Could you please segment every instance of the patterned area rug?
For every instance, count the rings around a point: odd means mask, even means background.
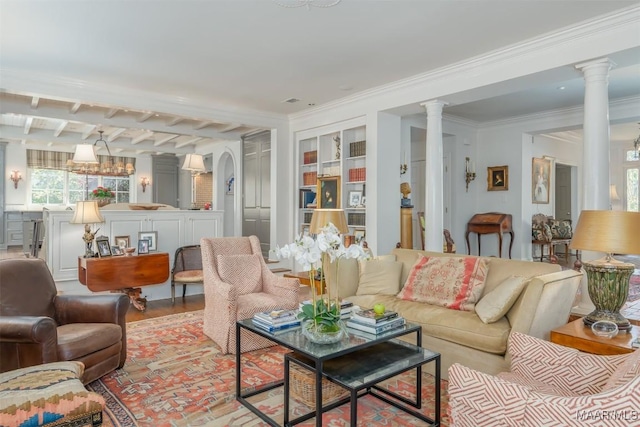
[[[115,371],[88,385],[88,388],[104,396],[107,401],[104,427],[222,426],[245,427],[268,426],[263,421],[235,400],[235,355],[221,355],[219,348],[202,333],[202,310],[135,322],[128,324],[128,359],[123,369]],[[288,350],[279,346],[243,354],[243,387],[260,387],[283,377],[283,356]],[[358,400],[358,426],[413,426],[428,425],[374,398],[366,396]],[[282,387],[251,398],[263,411],[281,422],[283,409]],[[385,382],[385,386],[409,398],[413,397],[415,373],[406,373]],[[323,415],[323,426],[337,427],[349,425],[349,405],[346,404]],[[423,373],[423,412],[433,418],[433,377]],[[443,427],[448,425],[446,384],[443,380],[441,410]],[[291,401],[291,416],[296,417],[310,411],[303,403]],[[315,425],[315,418],[298,425],[305,426]]]
[[[629,292],[627,301],[632,302],[640,299],[640,269],[636,269],[633,274],[630,278],[629,288]]]

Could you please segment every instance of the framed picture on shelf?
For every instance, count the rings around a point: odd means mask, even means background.
[[[124,254],[123,250],[118,246],[112,246],[111,249],[112,255],[115,256],[119,256]]]
[[[349,199],[348,204],[349,202],[349,207],[357,207],[361,206],[362,200],[362,192],[360,191],[350,191],[349,194]]]
[[[365,238],[365,230],[363,229],[356,229],[353,234],[354,238],[356,244],[362,244]]]
[[[156,251],[157,249],[157,232],[155,231],[150,231],[146,232],[139,232],[138,235],[138,239],[140,240],[144,239],[148,240],[148,251]]]
[[[488,186],[487,191],[504,191],[508,190],[508,166],[502,166],[488,167]]]
[[[122,249],[130,247],[130,236],[115,236],[114,240],[116,245]]]
[[[98,251],[98,256],[101,257],[108,257],[112,255],[111,248],[108,237],[104,236],[100,236],[95,239]]]
[[[361,199],[361,205],[362,207],[366,207],[366,196],[363,196]]]
[[[317,194],[319,194],[318,201],[318,208],[327,209],[333,209],[331,208],[340,209],[340,199],[341,195],[340,190],[340,176],[326,176],[324,177],[319,177],[317,181]]]
[[[532,203],[537,204],[549,204],[549,195],[551,171],[551,160],[546,158],[532,158]]]
[[[310,189],[300,189],[300,208],[316,208],[316,193]]]
[[[138,241],[138,254],[148,254],[149,252],[149,240],[145,239],[141,239],[139,240]]]
[[[309,236],[310,234],[310,226],[307,224],[303,224],[301,227],[301,234],[304,236]]]

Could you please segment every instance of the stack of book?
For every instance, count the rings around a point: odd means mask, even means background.
[[[353,309],[356,308],[360,309],[351,302],[346,300],[342,300],[341,303],[341,319],[345,320],[351,318]],[[302,306],[306,304],[312,304],[312,300],[306,300],[302,302],[301,302],[299,306],[300,310],[302,310]],[[319,281],[319,278],[315,279]]]
[[[282,333],[289,332],[300,328],[301,324],[301,320],[297,316],[299,311],[295,310],[275,310],[268,312],[260,312],[255,314],[253,318],[253,325],[275,335]]]
[[[383,314],[377,314],[371,309],[367,310],[362,310],[354,311],[351,317],[347,322],[347,326],[354,329],[376,335],[382,333],[401,327],[406,323],[404,318],[398,315],[398,313],[393,311],[387,311]]]

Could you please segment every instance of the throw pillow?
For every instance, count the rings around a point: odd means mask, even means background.
[[[626,360],[615,370],[603,387],[602,391],[604,391],[612,389],[622,385],[630,381],[634,378],[640,375],[640,348],[633,353],[628,355]]]
[[[402,270],[402,263],[394,261],[380,260],[366,260],[360,262],[360,271],[359,284],[355,295],[396,295],[400,288],[400,281]]]
[[[239,255],[217,255],[218,273],[222,281],[230,284],[234,286],[238,294],[241,295],[258,292],[262,289],[261,258],[261,254],[243,254]]]
[[[572,230],[571,221],[551,219],[549,220],[551,233],[552,234],[552,238],[557,239],[568,239],[572,238]]]
[[[476,257],[425,257],[420,254],[409,274],[403,288],[399,294],[398,298],[441,306],[452,309],[464,311],[473,311],[475,304],[479,299],[485,284],[488,267],[487,259]]]
[[[511,276],[504,280],[494,289],[483,297],[475,306],[475,312],[485,324],[494,323],[504,316],[508,312],[519,296],[528,280],[524,277],[518,276]]]
[[[532,228],[532,235],[533,239],[539,241],[550,242],[553,238],[550,226],[545,223],[539,225]]]

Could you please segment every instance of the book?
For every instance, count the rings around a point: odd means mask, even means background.
[[[274,332],[286,330],[294,328],[300,327],[301,323],[300,319],[280,324],[273,325],[263,321],[258,318],[254,317],[253,322],[254,326],[272,333]]]
[[[355,321],[353,317],[347,321],[347,327],[372,334],[376,335],[396,329],[402,326],[406,323],[405,319],[402,317],[398,317],[385,323],[381,325],[374,326],[374,325],[365,324]]]
[[[365,310],[361,310],[353,312],[353,317],[360,322],[375,325],[381,322],[388,320],[393,319],[398,317],[398,313],[394,311],[386,311],[382,314],[378,314],[372,309]]]
[[[292,321],[297,320],[297,316],[299,312],[296,310],[274,310],[276,311],[264,312],[255,313],[254,317],[266,323],[273,324],[279,324],[288,323]]]

